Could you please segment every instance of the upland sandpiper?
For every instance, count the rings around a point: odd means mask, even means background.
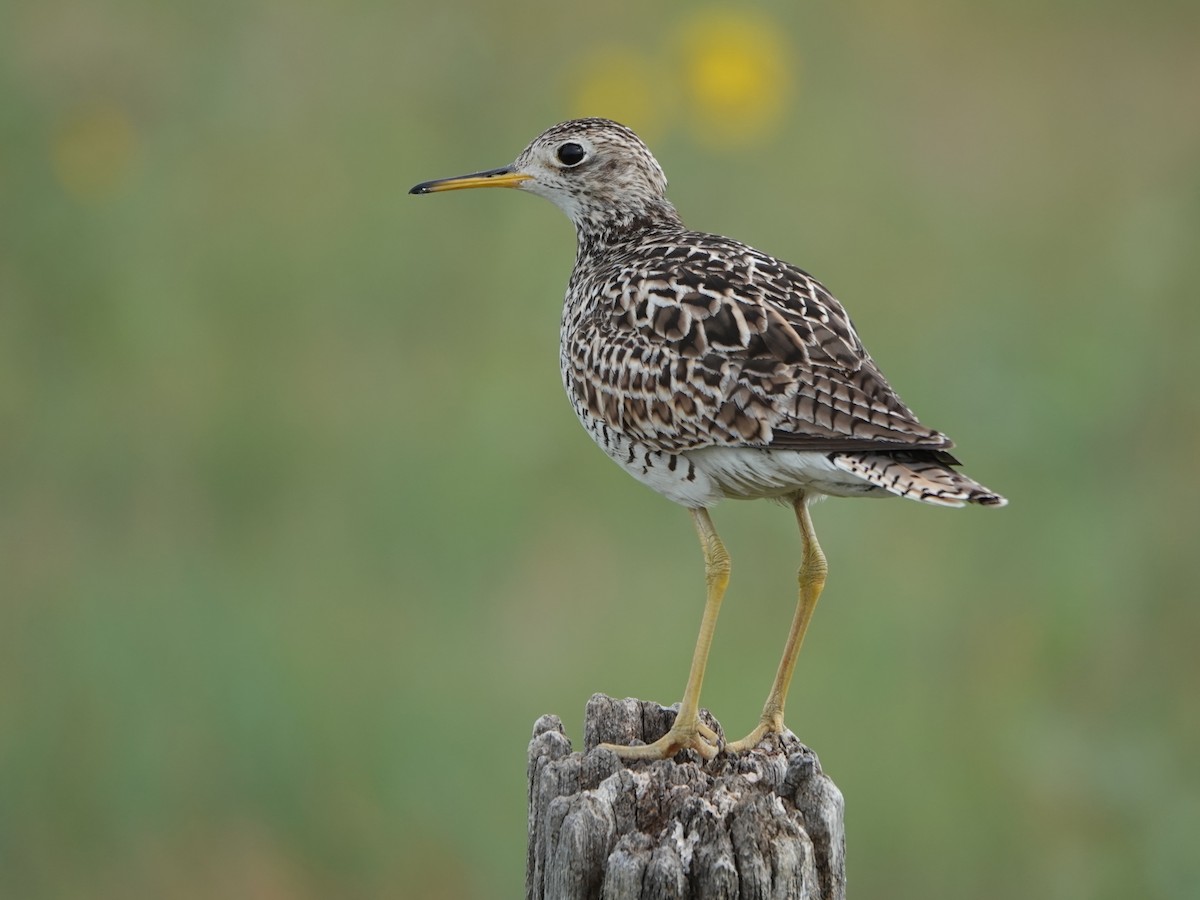
[[[721,499],[773,498],[793,506],[802,540],[798,603],[779,667],[756,728],[723,749],[733,752],[754,748],[766,734],[784,732],[784,704],[801,644],[828,572],[808,511],[813,498],[895,495],[942,506],[1004,506],[1005,498],[956,471],[949,437],[923,425],[894,392],[863,346],[844,309],[823,285],[804,271],[732,239],[688,230],[665,195],[667,178],[648,148],[631,129],[603,118],[567,120],[539,135],[510,166],[413,186],[414,195],[478,187],[509,187],[546,197],[562,209],[576,225],[578,250],[562,313],[560,359],[565,390],[583,426],[600,447],[633,477],[689,510],[698,533],[705,563],[707,596],[687,685],[672,730],[653,745],[611,748],[626,758],[663,758],[689,747],[708,759],[721,750],[716,734],[698,719],[700,691],[718,612],[730,576],[729,558],[708,511]]]

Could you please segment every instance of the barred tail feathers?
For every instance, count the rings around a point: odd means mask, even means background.
[[[1006,505],[1007,499],[950,467],[953,458],[940,451],[908,451],[836,453],[829,456],[836,467],[899,496],[932,504],[959,508],[968,503],[997,507]]]

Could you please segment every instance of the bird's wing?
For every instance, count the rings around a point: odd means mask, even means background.
[[[638,247],[637,262],[611,273],[607,291],[615,303],[595,319],[596,350],[609,358],[575,362],[575,368],[591,368],[592,378],[580,399],[606,422],[655,447],[673,451],[711,445],[757,446],[780,449],[847,450],[951,447],[949,438],[923,425],[897,395],[868,354],[841,304],[815,279],[799,269],[724,237],[687,233],[687,238]]]

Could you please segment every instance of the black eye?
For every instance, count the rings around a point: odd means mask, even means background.
[[[564,166],[574,166],[582,162],[586,155],[586,151],[579,143],[569,142],[560,146],[557,151],[557,158]]]

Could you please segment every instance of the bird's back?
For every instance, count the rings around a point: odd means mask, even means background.
[[[638,456],[675,458],[668,481],[687,478],[689,465],[712,469],[713,487],[726,496],[766,496],[824,487],[827,493],[865,493],[880,489],[934,501],[948,489],[953,503],[992,495],[950,468],[956,461],[945,451],[953,444],[946,436],[921,424],[885,379],[863,345],[843,307],[822,284],[802,270],[731,239],[670,226],[632,231],[596,246],[581,245],[563,309],[562,348],[563,380],[578,415],[595,439],[627,469],[671,497]],[[915,480],[911,493],[898,489],[897,478]]]

